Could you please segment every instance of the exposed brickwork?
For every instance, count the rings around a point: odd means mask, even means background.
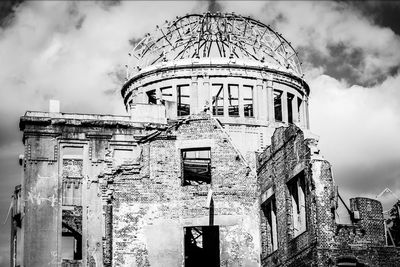
[[[261,212],[262,266],[335,266],[339,261],[352,260],[367,266],[395,266],[399,263],[400,248],[385,247],[385,236],[381,202],[365,198],[355,198],[350,201],[352,211],[358,219],[354,219],[351,225],[341,225],[335,223],[336,193],[329,162],[322,159],[316,146],[318,141],[314,139],[305,139],[302,131],[293,125],[286,128],[278,128],[273,135],[271,145],[264,151],[258,155],[258,179],[261,190],[261,202],[265,201],[268,195],[275,194],[277,209],[278,241],[278,249],[273,252],[270,247],[270,227],[265,217]],[[302,171],[304,172],[305,180],[305,204],[307,226],[306,231],[294,237],[292,207],[293,202],[286,183]]]

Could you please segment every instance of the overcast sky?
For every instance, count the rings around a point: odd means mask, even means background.
[[[310,105],[311,130],[320,137],[320,149],[325,158],[331,162],[335,180],[343,197],[360,196],[374,197],[387,187],[400,196],[400,70],[400,2],[335,2],[325,1],[303,2],[226,1],[216,2],[184,1],[173,2],[161,1],[97,2],[85,1],[74,2],[52,1],[12,1],[0,3],[0,215],[1,223],[5,220],[10,203],[10,196],[15,185],[20,184],[21,171],[18,165],[18,155],[24,152],[18,127],[19,118],[27,110],[37,110],[48,111],[48,99],[60,99],[62,112],[125,114],[120,91],[125,73],[124,69],[132,43],[168,20],[187,13],[200,13],[210,10],[225,11],[250,16],[267,24],[280,33],[299,51],[307,81],[311,88]],[[9,266],[9,219],[6,224],[0,226],[0,267]],[[394,197],[388,196],[381,199],[387,206],[395,201]]]

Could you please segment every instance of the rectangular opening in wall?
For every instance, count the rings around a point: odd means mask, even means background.
[[[82,259],[82,207],[77,207],[73,210],[62,210],[62,224],[61,247],[61,252],[63,264],[67,264],[68,263],[73,264]]]
[[[273,195],[267,199],[263,204],[262,207],[267,223],[268,247],[269,253],[271,253],[276,250],[277,250],[278,246],[277,233],[278,235],[277,228],[276,203],[275,196]]]
[[[247,117],[252,117],[254,116],[253,107],[253,87],[248,85],[244,85],[243,88],[243,102],[244,116]]]
[[[63,178],[62,187],[62,205],[67,206],[81,206],[82,192],[82,183],[81,179],[67,178]]]
[[[228,87],[228,115],[231,116],[239,116],[239,86],[237,85],[229,84]]]
[[[155,90],[150,90],[146,92],[148,100],[148,104],[157,104],[156,94],[156,90],[154,89]]]
[[[209,184],[211,183],[211,153],[210,148],[196,148],[194,149],[183,149],[182,152],[183,174],[183,184],[184,186],[188,185]]]
[[[293,229],[293,237],[295,237],[302,233],[306,230],[306,219],[305,186],[305,182],[304,171],[302,171],[288,182],[287,185],[289,191],[291,202],[291,206],[292,208],[291,213]]]
[[[274,90],[273,92],[274,100],[274,107],[275,121],[282,121],[282,105],[281,101],[282,95],[283,92],[278,90]]]
[[[223,116],[224,114],[224,95],[223,84],[212,84],[212,111],[213,115],[219,116]]]
[[[190,89],[189,85],[178,85],[177,88],[177,115],[180,116],[185,116],[190,115]]]
[[[287,93],[287,100],[288,116],[288,123],[293,123],[293,109],[292,105],[294,104],[292,104],[294,97],[294,95],[289,93]]]
[[[220,267],[219,235],[219,226],[197,226],[193,227],[184,227],[184,243],[185,263],[185,267],[201,267],[205,266],[210,267]]]
[[[64,146],[62,149],[63,164],[62,173],[63,177],[65,177],[82,178],[83,162],[83,147],[81,146]]]
[[[162,100],[167,101],[174,101],[173,98],[172,90],[172,86],[167,86],[169,87],[164,87],[160,88],[162,99]]]

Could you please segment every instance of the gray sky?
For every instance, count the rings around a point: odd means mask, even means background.
[[[187,13],[202,13],[208,9],[231,12],[252,17],[268,24],[287,39],[299,51],[307,81],[311,88],[310,106],[311,130],[320,136],[320,149],[325,158],[331,162],[336,183],[345,197],[358,196],[374,197],[387,187],[400,196],[400,77],[399,73],[400,61],[400,4],[394,1],[381,3],[360,1],[351,3],[323,1],[305,2],[224,1],[218,2],[183,1],[172,2],[162,1],[137,1],[121,2],[81,1],[77,2],[47,1],[11,1],[0,5],[0,179],[0,219],[5,220],[10,203],[10,195],[15,185],[20,184],[21,171],[18,165],[18,155],[24,152],[18,127],[19,118],[27,110],[48,110],[48,99],[60,99],[62,112],[125,114],[123,102],[119,91],[123,83],[124,71],[132,41],[140,38],[168,20]],[[0,227],[0,267],[9,265],[9,221]],[[381,199],[387,206],[396,200],[389,196]]]

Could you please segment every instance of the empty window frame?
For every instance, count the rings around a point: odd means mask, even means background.
[[[219,237],[219,226],[197,226],[195,227],[184,227],[184,243],[185,263],[185,267],[201,267],[205,266],[212,267],[220,267]]]
[[[219,116],[223,116],[224,114],[224,91],[223,84],[212,84],[212,111],[213,115]]]
[[[243,88],[243,102],[244,116],[247,117],[254,117],[254,113],[253,106],[254,108],[253,99],[253,87],[248,85],[244,85]]]
[[[228,115],[231,116],[239,116],[239,86],[237,85],[229,84],[228,87]]]
[[[160,88],[162,100],[165,101],[174,101],[173,98],[172,86],[167,86],[169,87],[164,87]]]
[[[194,149],[184,149],[181,151],[182,155],[183,175],[183,183],[182,181],[183,186],[190,185],[207,184],[211,184],[211,153],[210,148],[196,148]]]
[[[80,179],[68,179],[64,178],[62,184],[62,205],[67,206],[81,206],[82,192],[82,183]]]
[[[190,115],[190,89],[189,85],[178,85],[177,88],[177,115],[180,116],[185,116]]]
[[[156,90],[154,89],[155,90],[150,90],[146,92],[146,93],[148,100],[148,104],[157,104]]]
[[[302,233],[306,230],[306,209],[305,204],[306,206],[305,199],[305,182],[304,171],[302,171],[288,182],[287,184],[289,191],[291,203],[291,210],[293,230],[293,237],[295,237]]]
[[[63,157],[63,177],[82,178],[83,174],[82,175],[83,167],[83,147],[65,146],[63,149],[62,153]]]
[[[263,211],[266,218],[267,223],[268,239],[268,248],[270,248],[270,253],[278,249],[278,244],[277,235],[278,235],[277,228],[276,203],[275,196],[273,195],[265,201],[262,206]]]
[[[61,248],[61,253],[63,262],[67,261],[82,260],[82,208],[74,210],[62,210],[62,225]]]
[[[289,93],[287,93],[287,101],[288,117],[288,123],[293,123],[293,103],[294,95]]]
[[[283,92],[278,90],[274,90],[273,93],[274,103],[274,107],[275,121],[282,121],[282,103],[281,101]]]
[[[82,189],[83,167],[83,147],[68,146],[64,146],[62,152],[63,157],[62,182],[62,205],[69,206],[81,206]]]

